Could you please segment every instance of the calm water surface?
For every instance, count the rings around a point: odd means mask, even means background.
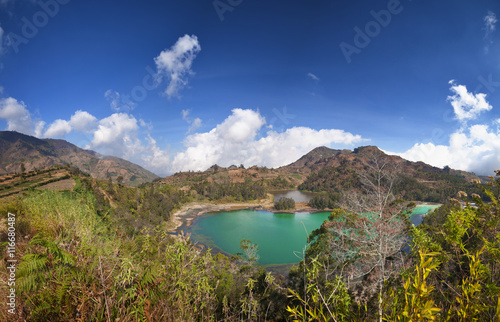
[[[307,242],[307,236],[315,229],[319,228],[328,217],[330,212],[285,214],[245,209],[236,211],[206,214],[198,218],[189,229],[192,240],[203,244],[213,249],[229,255],[239,252],[240,243],[241,239],[250,239],[259,246],[259,263],[263,265],[276,264],[289,264],[299,262],[302,258],[302,251]],[[429,206],[423,205],[416,207],[412,217],[412,221],[416,226],[422,222],[422,215],[438,206]]]
[[[282,197],[291,198],[296,202],[307,202],[313,198],[315,194],[310,192],[297,191],[295,190],[288,191],[284,190],[286,191],[271,191],[271,192],[274,196],[274,201],[278,200]]]

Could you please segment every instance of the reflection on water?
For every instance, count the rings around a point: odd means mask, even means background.
[[[283,197],[290,198],[291,198],[296,202],[307,202],[313,198],[315,194],[310,192],[294,191],[273,191],[271,192],[274,196],[275,201]]]
[[[204,215],[198,218],[188,230],[191,235],[191,239],[207,246],[214,250],[230,255],[239,252],[240,240],[245,239],[251,239],[252,243],[258,243],[260,257],[259,263],[263,265],[276,264],[287,264],[299,262],[301,253],[307,242],[307,236],[315,229],[319,228],[328,217],[330,212],[324,212],[311,214],[307,213],[284,214],[246,209],[237,211],[214,213]],[[416,225],[421,223],[423,215],[439,206],[420,205],[415,208],[411,218],[412,223]]]

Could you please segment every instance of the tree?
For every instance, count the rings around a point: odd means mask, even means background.
[[[291,198],[282,197],[277,201],[275,201],[274,206],[275,209],[278,210],[284,210],[295,209],[295,201]]]
[[[107,192],[111,194],[111,195],[114,194],[114,191],[112,179],[111,175],[108,173],[107,172],[106,177],[108,182],[107,183]]]
[[[124,179],[123,176],[122,177],[121,175],[117,177],[117,181],[119,185],[121,185]]]
[[[393,189],[398,177],[399,168],[387,157],[374,156],[363,170],[357,172],[361,185],[361,189],[353,190],[343,193],[340,204],[342,208],[332,212],[328,222],[323,225],[320,231],[313,232],[312,237],[317,237],[307,255],[310,257],[323,253],[323,260],[330,263],[331,271],[330,276],[341,275],[347,286],[352,289],[358,286],[362,286],[362,291],[357,294],[357,301],[366,301],[373,295],[379,293],[378,312],[379,320],[382,321],[382,303],[384,284],[390,277],[394,276],[403,265],[404,261],[404,254],[403,249],[407,244],[406,234],[408,227],[408,206],[394,195]]]
[[[240,248],[243,252],[241,253],[236,254],[239,255],[247,265],[252,265],[256,262],[257,262],[260,257],[258,254],[258,246],[257,244],[253,244],[251,240],[249,239],[242,239],[240,242]]]

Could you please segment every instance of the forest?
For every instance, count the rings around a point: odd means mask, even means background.
[[[321,227],[311,233],[301,261],[285,275],[268,272],[257,264],[258,246],[249,240],[243,240],[238,254],[228,257],[192,243],[187,236],[168,234],[162,226],[172,212],[195,198],[245,200],[259,199],[266,191],[260,183],[218,184],[199,183],[192,194],[173,186],[148,184],[135,189],[109,181],[93,179],[80,173],[73,174],[77,183],[72,191],[61,192],[33,190],[0,205],[2,223],[0,238],[4,249],[0,280],[8,281],[8,213],[15,214],[15,231],[17,267],[15,284],[16,310],[12,315],[4,303],[0,315],[1,320],[20,321],[350,321],[495,321],[500,319],[500,170],[486,186],[477,184],[473,189],[456,191],[439,209],[428,215],[419,227],[411,226],[408,216],[414,204],[403,199],[397,188],[401,178],[380,162],[373,162],[365,172],[359,172],[356,189],[347,181],[345,191],[336,190],[336,208]],[[1,287],[2,297],[6,300],[9,290]]]

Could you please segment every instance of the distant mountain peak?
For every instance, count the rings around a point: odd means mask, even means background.
[[[363,146],[354,149],[353,153],[363,155],[381,155],[379,154],[385,155],[385,153],[376,146]]]

